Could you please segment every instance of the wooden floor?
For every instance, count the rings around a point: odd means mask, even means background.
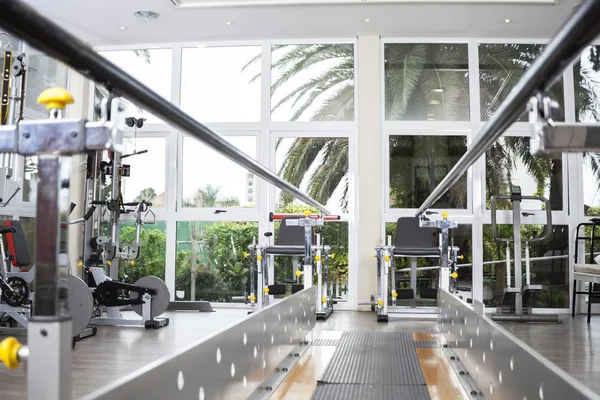
[[[98,333],[96,337],[87,338],[77,343],[73,355],[73,377],[72,398],[77,399],[153,361],[170,354],[201,338],[206,337],[238,321],[247,315],[247,310],[239,309],[219,309],[212,313],[184,312],[168,312],[163,315],[170,318],[170,325],[158,330],[146,330],[142,327],[98,327]],[[15,400],[27,398],[27,388],[26,372],[23,366],[10,371],[0,367],[0,399]],[[26,343],[26,336],[17,336],[22,343]],[[0,341],[8,335],[0,333]],[[132,312],[127,312],[133,317],[138,317]]]
[[[590,324],[586,324],[586,316],[580,314],[574,318],[570,316],[561,316],[562,324],[540,323],[501,323],[503,327],[549,360],[597,393],[600,393],[600,381],[598,377],[600,373],[600,315],[593,316]]]
[[[396,331],[413,332],[413,339],[425,341],[436,340],[437,334],[437,322],[412,321],[394,322],[387,324],[376,324],[374,315],[370,313],[342,312],[335,312],[324,322],[318,322],[313,334],[313,339],[338,339],[342,334],[344,330],[381,331]],[[310,399],[319,379],[332,358],[335,351],[335,346],[311,346],[286,378],[273,394],[271,399],[280,400],[303,400]],[[451,368],[445,356],[439,348],[418,348],[417,353],[429,392],[432,400],[454,400],[469,399],[455,373]]]

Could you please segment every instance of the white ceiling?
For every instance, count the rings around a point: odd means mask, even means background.
[[[80,37],[95,46],[104,46],[205,41],[227,41],[267,39],[353,38],[361,34],[377,34],[383,37],[406,38],[525,38],[551,38],[581,0],[558,0],[552,5],[518,4],[434,4],[430,3],[326,5],[237,7],[179,9],[167,0],[27,0],[30,4]],[[139,9],[150,9],[161,14],[160,19],[153,21],[145,21],[135,18],[132,13]],[[507,18],[513,20],[509,25],[503,21]],[[119,26],[126,26],[127,30],[120,30]],[[365,18],[371,19],[369,23],[364,22]]]

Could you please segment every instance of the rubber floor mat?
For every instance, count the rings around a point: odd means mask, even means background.
[[[428,390],[426,386],[422,386],[381,385],[354,384],[318,384],[310,400],[429,400],[430,398]]]
[[[339,342],[339,339],[317,339],[312,342],[313,347],[314,346],[337,346]]]
[[[418,348],[435,348],[439,347],[438,342],[436,341],[415,341],[415,347]]]

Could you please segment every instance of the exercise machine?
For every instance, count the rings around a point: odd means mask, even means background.
[[[142,277],[132,284],[126,281],[128,276],[119,277],[119,265],[120,261],[134,265],[141,253],[141,232],[144,224],[155,224],[155,216],[151,209],[152,203],[144,200],[125,203],[121,192],[122,178],[131,176],[130,166],[122,163],[123,159],[148,152],[144,150],[128,154],[122,154],[116,151],[109,152],[109,161],[102,161],[102,152],[88,154],[86,173],[87,181],[87,199],[88,213],[93,216],[85,221],[83,261],[79,263],[82,268],[82,276],[92,291],[95,304],[94,316],[91,325],[124,325],[158,329],[169,324],[169,318],[157,318],[167,310],[170,300],[169,290],[164,282],[160,278],[153,276]],[[133,242],[124,246],[119,239],[121,214],[133,213],[137,233]],[[121,312],[128,306],[143,318],[125,318]],[[103,191],[107,176],[111,178],[109,198],[107,200]],[[110,235],[106,235],[102,218],[107,213],[109,217]],[[142,126],[144,121],[126,118],[126,126]],[[106,265],[109,269],[109,274],[105,270]]]
[[[251,306],[260,309],[269,304],[271,295],[285,295],[287,291],[286,284],[269,284],[269,260],[271,256],[285,256],[292,257],[296,279],[284,282],[292,285],[291,290],[292,294],[313,285],[314,274],[317,274],[317,289],[318,297],[316,307],[317,319],[327,319],[332,312],[334,302],[332,288],[328,283],[329,277],[329,260],[335,257],[331,251],[331,247],[323,244],[321,236],[324,221],[340,220],[339,216],[323,216],[307,212],[303,214],[278,214],[270,213],[269,217],[270,221],[280,221],[280,226],[274,245],[267,244],[262,245],[254,243],[249,246],[250,270],[250,284],[251,290],[249,298]],[[270,231],[264,234],[268,241],[272,235]],[[299,257],[303,258],[302,266],[299,263]]]
[[[378,322],[388,322],[390,314],[400,315],[413,312],[415,307],[417,294],[417,257],[431,257],[440,259],[438,281],[432,288],[422,288],[420,292],[421,298],[436,300],[438,295],[438,287],[452,292],[456,291],[458,248],[449,243],[450,230],[457,228],[458,224],[454,221],[448,220],[448,214],[444,212],[441,220],[430,220],[426,215],[419,218],[413,217],[398,218],[394,243],[393,244],[391,231],[387,233],[386,244],[375,248],[375,256],[377,263],[377,301],[372,300],[367,303],[360,303],[376,307]],[[394,261],[396,257],[411,257],[411,287],[407,289],[397,289],[396,282]],[[411,300],[411,306],[407,309],[396,305],[398,299]],[[436,213],[431,211],[426,214],[431,215]]]
[[[560,322],[557,314],[532,314],[532,308],[536,295],[543,290],[543,285],[532,283],[529,258],[529,244],[545,240],[550,236],[552,229],[552,210],[550,201],[540,196],[522,196],[521,187],[512,185],[510,196],[491,196],[491,218],[492,240],[501,243],[506,243],[507,259],[507,284],[504,291],[501,305],[491,317],[493,320],[500,321],[531,322]],[[522,238],[521,231],[521,218],[532,214],[521,211],[521,204],[522,200],[537,200],[543,203],[546,213],[546,226],[543,236],[536,238]],[[513,238],[503,238],[499,236],[497,222],[497,203],[500,199],[508,201],[512,204],[512,216]],[[510,249],[508,244],[513,243],[514,261],[514,286],[511,276]],[[525,242],[527,259],[524,278],[522,272],[522,246]],[[523,284],[523,277],[526,283]]]

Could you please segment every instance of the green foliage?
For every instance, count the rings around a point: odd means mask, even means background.
[[[198,189],[192,198],[186,199],[182,202],[184,207],[199,207],[203,208],[224,207],[236,207],[240,206],[240,201],[235,197],[223,197],[219,195],[220,187],[209,184],[207,184]]]
[[[166,242],[166,234],[162,231],[158,229],[143,229],[141,233],[141,250],[138,259],[134,261],[134,265],[129,264],[124,261],[120,262],[120,274],[124,274],[128,275],[130,281],[133,282],[144,276],[153,275],[165,280]],[[120,232],[120,243],[125,246],[133,242],[136,230],[135,226],[122,226]]]

